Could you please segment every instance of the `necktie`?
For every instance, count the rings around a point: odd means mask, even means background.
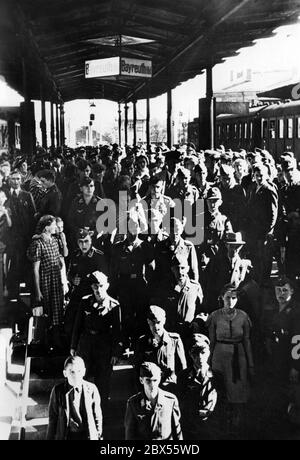
[[[78,388],[74,388],[72,392],[70,393],[71,399],[70,397],[71,402],[70,409],[72,419],[79,425],[82,423],[82,419],[80,413],[80,391]]]
[[[16,190],[14,190],[12,195],[13,195],[14,198],[18,198],[16,197],[18,196]]]

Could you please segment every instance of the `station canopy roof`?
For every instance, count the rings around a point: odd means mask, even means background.
[[[225,59],[236,54],[240,48],[253,45],[253,40],[270,36],[277,27],[297,22],[300,11],[300,0],[82,0],[0,0],[0,71],[9,85],[24,96],[26,91],[30,99],[41,99],[41,85],[44,99],[55,102],[77,99],[105,99],[121,102],[157,96],[199,74],[207,67],[221,62]],[[119,36],[122,36],[121,55],[130,58],[152,60],[154,76],[150,79],[130,78],[105,79],[99,78],[85,79],[85,61],[117,56],[120,51]],[[24,67],[27,74],[24,80]]]

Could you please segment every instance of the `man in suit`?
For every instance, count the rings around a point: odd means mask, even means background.
[[[125,417],[125,440],[183,440],[180,422],[180,412],[178,402],[176,396],[159,388],[161,377],[161,370],[157,365],[151,362],[143,362],[140,368],[140,381],[143,386],[143,390],[129,399],[127,403],[127,407]]]
[[[224,240],[225,247],[219,252],[209,267],[208,278],[211,282],[207,291],[207,296],[205,304],[207,311],[210,312],[217,308],[219,295],[222,289],[226,284],[232,284],[238,288],[240,292],[240,300],[241,308],[247,312],[254,322],[260,316],[260,290],[258,284],[254,281],[253,276],[252,264],[250,260],[241,257],[240,252],[245,245],[241,233],[228,232]]]
[[[273,188],[268,181],[268,169],[263,163],[254,165],[253,170],[256,187],[251,194],[248,205],[248,222],[246,234],[246,240],[253,264],[256,282],[261,285],[268,282],[271,273],[272,261],[272,252],[274,228],[278,217],[278,194],[274,186]]]
[[[9,204],[11,211],[12,226],[10,230],[7,251],[8,265],[7,286],[9,298],[18,298],[20,283],[24,281],[28,282],[27,275],[30,272],[29,263],[26,256],[26,252],[31,240],[32,235],[34,231],[36,210],[33,198],[31,194],[21,189],[21,184],[22,178],[20,172],[16,170],[10,174],[10,189],[8,194]]]
[[[52,390],[49,405],[49,421],[47,433],[47,440],[102,440],[102,416],[100,395],[95,385],[84,380],[85,372],[85,365],[82,358],[77,356],[67,358],[64,365],[64,369],[63,373],[66,381],[55,386]]]
[[[46,193],[42,199],[40,205],[39,211],[41,216],[46,215],[52,215],[56,217],[60,215],[61,205],[62,199],[62,195],[60,191],[55,183],[55,173],[50,170],[42,170],[39,175],[41,184],[43,185],[44,189],[46,189]]]

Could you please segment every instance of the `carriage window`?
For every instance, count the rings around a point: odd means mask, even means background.
[[[297,138],[300,139],[300,119],[298,116],[297,121]]]
[[[227,125],[225,124],[223,125],[222,126],[222,135],[225,140],[227,136]]]
[[[247,121],[244,125],[244,138],[247,139],[248,137],[248,125]]]
[[[275,139],[276,137],[276,120],[270,120],[270,127],[269,131],[270,135],[270,139]]]
[[[250,122],[250,139],[252,139],[253,135],[253,122]]]
[[[284,137],[284,120],[282,119],[281,118],[278,122],[278,137],[281,139],[285,138]]]
[[[228,123],[226,126],[226,131],[227,135],[226,136],[228,140],[230,137],[230,126]]]
[[[263,120],[262,125],[262,137],[263,139],[267,139],[268,137],[268,120]]]
[[[234,139],[236,139],[238,135],[238,126],[235,122],[234,127]]]
[[[239,124],[239,139],[242,139],[243,137],[243,128],[242,130],[243,126],[242,124]]]
[[[288,118],[287,121],[287,135],[288,139],[292,139],[293,137],[293,120],[292,118]]]

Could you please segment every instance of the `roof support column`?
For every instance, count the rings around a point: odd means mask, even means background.
[[[122,116],[121,105],[119,102],[118,107],[118,125],[119,141],[119,145],[121,148],[122,139],[122,135],[121,131],[122,127]]]
[[[172,121],[172,90],[168,88],[167,95],[167,144],[170,150],[174,142],[174,129]]]
[[[208,106],[209,114],[208,118],[209,128],[208,134],[209,132],[209,144],[208,144],[210,149],[214,149],[215,147],[215,128],[216,130],[215,121],[215,101],[213,95],[213,68],[214,67],[210,66],[206,69],[206,95]]]
[[[47,139],[46,120],[46,114],[45,103],[42,85],[40,88],[41,106],[41,119],[40,126],[42,138],[42,147],[46,149],[47,149]]]
[[[59,147],[60,145],[60,134],[59,117],[59,108],[57,103],[56,105],[56,146]]]
[[[50,131],[51,143],[51,147],[54,148],[55,146],[55,139],[54,130],[55,132],[54,125],[54,106],[53,102],[51,102],[50,109]]]
[[[126,102],[124,106],[125,118],[124,128],[125,134],[125,146],[129,145],[128,144],[128,105]]]
[[[148,94],[146,101],[146,138],[147,150],[150,150],[150,99]]]
[[[24,97],[25,101],[20,104],[20,111],[21,133],[21,148],[22,154],[24,154],[30,158],[32,157],[36,150],[36,137],[35,120],[34,103],[30,99],[28,91],[28,77],[27,73],[26,62],[24,58],[22,60],[22,73],[23,87]]]
[[[64,105],[62,102],[60,105],[60,141],[62,148],[65,144],[65,126],[64,113],[65,115],[64,109]]]
[[[137,101],[133,101],[133,145],[136,146],[137,144],[137,109],[136,104],[137,106]]]

